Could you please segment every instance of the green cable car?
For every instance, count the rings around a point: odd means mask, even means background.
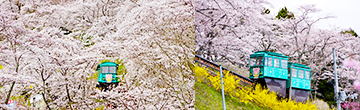
[[[287,82],[288,95],[291,96],[292,99],[296,99],[296,101],[301,102],[306,101],[308,97],[310,92],[313,89],[310,89],[311,81],[311,68],[305,65],[300,64],[296,63],[289,62],[288,64],[289,72],[290,73]]]
[[[258,51],[251,55],[250,56],[249,67],[250,65],[250,77],[251,79],[266,78],[274,78],[287,80],[288,78],[288,71],[287,67],[288,59],[290,57],[277,53],[276,53],[265,51]]]
[[[98,85],[96,86],[103,88],[105,87],[106,88],[110,85],[115,84],[115,86],[117,86],[120,80],[121,79],[117,77],[117,74],[118,64],[117,64],[113,62],[104,62],[100,64],[98,64],[96,69],[98,73],[97,79]]]
[[[252,54],[250,56],[249,66],[250,68],[250,79],[252,79],[256,81],[256,82],[266,86],[270,91],[278,92],[280,96],[285,97],[286,95],[286,82],[288,78],[288,68],[287,70],[288,62],[288,58],[290,57],[277,53],[276,53],[265,51],[259,51]]]
[[[250,78],[258,83],[266,86],[270,91],[277,92],[279,96],[286,97],[291,97],[291,99],[296,99],[297,102],[302,102],[307,100],[310,92],[311,82],[311,68],[305,65],[300,64],[296,63],[288,62],[289,57],[283,55],[279,53],[275,53],[266,51],[259,51],[250,55],[249,68],[250,66]]]

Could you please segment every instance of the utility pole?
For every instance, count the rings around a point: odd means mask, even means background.
[[[291,66],[290,71],[288,72],[288,75],[290,75],[291,77],[290,77],[290,87],[289,87],[289,103],[291,101],[291,94],[292,94],[292,77],[294,77],[292,75],[293,62]],[[290,72],[291,71],[291,72]]]
[[[336,50],[337,49],[333,48],[333,53],[334,67],[335,82],[335,89],[334,87],[335,91],[335,96],[337,99],[336,100],[337,106],[337,110],[341,110],[341,109],[340,102],[341,104],[340,100],[339,91],[338,82],[338,78],[336,68],[337,70],[336,58],[337,58],[336,54]]]
[[[222,67],[220,64],[220,69],[221,81],[222,95],[223,109],[224,110],[226,110],[225,99],[224,93],[224,89],[223,82],[224,84],[223,80]]]

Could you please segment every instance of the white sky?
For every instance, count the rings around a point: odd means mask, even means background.
[[[277,13],[285,6],[287,7],[288,11],[295,12],[299,12],[298,8],[302,5],[311,4],[313,4],[317,6],[315,7],[321,10],[321,11],[317,13],[318,14],[312,16],[313,19],[318,18],[315,16],[322,16],[331,15],[336,16],[336,18],[332,18],[325,20],[320,21],[315,25],[319,28],[324,29],[329,29],[338,27],[346,29],[352,28],[359,36],[360,32],[360,0],[267,0],[274,6],[272,7],[267,7],[269,8],[271,12],[270,14],[274,14],[276,16]]]

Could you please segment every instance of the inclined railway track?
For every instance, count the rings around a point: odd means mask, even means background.
[[[217,71],[217,72],[220,71],[220,65],[219,65],[208,60],[203,58],[198,55],[195,55],[195,63],[197,63],[197,65],[203,67],[205,66],[207,68]],[[255,81],[252,80],[239,74],[232,71],[226,68],[222,67],[223,71],[223,73],[227,72],[228,70],[230,75],[231,73],[237,80],[241,80],[239,82],[240,85],[246,86],[250,85],[251,87]],[[212,71],[208,71],[213,75],[216,75],[216,73]]]

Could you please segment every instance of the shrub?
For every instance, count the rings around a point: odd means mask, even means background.
[[[224,72],[224,92],[228,93],[231,97],[235,97],[239,98],[240,101],[245,103],[252,102],[260,106],[265,107],[276,110],[281,109],[285,109],[294,110],[298,109],[305,110],[312,110],[317,109],[316,104],[309,103],[312,101],[310,101],[304,103],[300,103],[286,99],[282,99],[278,100],[277,95],[275,92],[271,92],[267,89],[263,89],[263,87],[259,84],[254,87],[256,88],[252,90],[250,89],[238,88],[237,86],[238,84],[241,88],[241,85],[239,85],[239,80],[237,80],[227,71],[228,72]],[[208,75],[208,73],[207,69],[197,66],[195,66],[195,72],[196,78],[198,82],[210,83],[216,90],[220,90],[221,88],[221,80],[218,71],[216,76]]]
[[[345,102],[341,104],[341,107],[346,109],[355,110],[359,110],[360,108],[359,103],[357,102]]]
[[[197,82],[204,83],[202,82],[207,81],[208,73],[207,74],[207,69],[200,67],[196,65],[194,69],[195,73],[195,76],[197,80]]]
[[[217,74],[216,76],[210,75],[209,76],[208,69],[202,68],[204,67],[195,66],[195,77],[196,75],[197,82],[199,82],[211,85],[213,87],[217,90],[221,90],[221,80],[220,73],[218,72],[215,73]],[[229,93],[229,95],[234,96],[236,96],[235,93],[237,86],[240,80],[236,80],[230,73],[229,75],[229,71],[224,71],[224,75],[223,79],[224,85],[224,92]]]
[[[308,101],[304,103],[300,103],[287,99],[282,99],[278,100],[277,98],[277,94],[275,92],[271,92],[267,89],[262,89],[264,88],[259,85],[260,84],[256,85],[254,90],[252,91],[244,90],[238,91],[240,92],[249,93],[247,94],[242,94],[245,95],[250,95],[248,96],[241,96],[240,100],[242,100],[242,102],[246,102],[250,101],[255,103],[259,105],[259,106],[263,106],[276,110],[284,109],[289,110],[297,110],[295,109],[302,110],[312,110],[317,109],[316,106],[316,104],[311,104],[310,102],[312,101]],[[241,98],[244,97],[246,98]]]
[[[223,84],[224,88],[224,92],[229,93],[233,93],[235,91],[236,87],[236,86],[239,82],[239,80],[235,80],[235,79],[231,74],[230,76],[229,71],[226,72],[222,74],[225,74],[223,78],[224,86]],[[220,74],[221,73],[217,72],[218,75],[214,76],[211,76],[211,75],[208,77],[212,85],[216,90],[220,90],[221,88],[221,79]],[[233,96],[235,95],[231,94],[229,95],[233,95]]]

